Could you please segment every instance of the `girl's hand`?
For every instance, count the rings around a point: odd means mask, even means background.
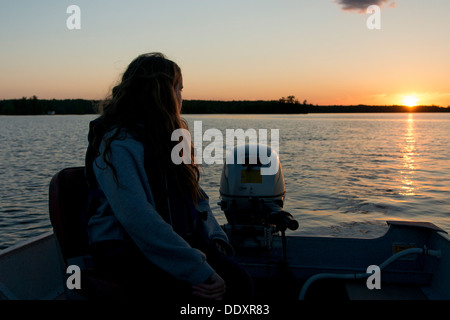
[[[220,252],[225,255],[230,255],[230,253],[228,248],[224,243],[224,242],[220,240],[215,239],[211,241],[213,242],[212,243],[216,249]]]
[[[210,277],[206,282],[201,284],[192,286],[193,291],[193,295],[203,298],[208,299],[221,300],[226,291],[226,286],[224,281],[217,273],[213,273]]]

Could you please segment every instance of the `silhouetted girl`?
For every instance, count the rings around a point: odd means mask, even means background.
[[[96,269],[112,280],[126,288],[126,294],[130,297],[183,298],[195,296],[212,299],[221,299],[225,294],[249,296],[251,292],[248,275],[220,251],[231,251],[226,235],[218,224],[209,207],[208,198],[199,185],[199,172],[196,163],[175,165],[171,159],[171,151],[178,141],[171,141],[172,131],[188,127],[181,115],[183,81],[180,68],[160,53],[141,55],[131,62],[118,85],[113,89],[111,97],[103,102],[101,116],[90,124],[89,145],[86,157],[86,174],[91,189],[90,196],[88,231]]]

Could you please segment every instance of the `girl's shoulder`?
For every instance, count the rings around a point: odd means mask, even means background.
[[[116,127],[106,132],[104,136],[103,143],[110,140],[110,144],[111,148],[120,147],[125,147],[128,149],[136,149],[140,151],[143,150],[143,146],[142,141],[139,136],[135,131],[125,128],[118,128]]]
[[[140,135],[137,131],[137,130],[127,128],[123,128],[113,127],[113,128],[107,131],[104,135],[104,140],[108,140],[111,139],[120,141],[123,140],[130,140],[141,141]]]

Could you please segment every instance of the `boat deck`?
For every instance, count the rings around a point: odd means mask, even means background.
[[[382,271],[381,290],[367,288],[366,279],[322,279],[312,283],[305,295],[305,300],[446,300],[450,298],[450,238],[446,233],[424,225],[417,225],[392,223],[386,235],[375,239],[355,239],[308,237],[292,237],[287,239],[288,253],[287,260],[283,260],[283,252],[280,239],[276,238],[269,253],[236,252],[236,259],[247,269],[254,279],[255,297],[264,301],[297,300],[304,284],[311,276],[322,273],[357,273],[366,272],[367,266],[381,263],[402,247],[428,248],[439,252],[439,256],[433,256],[418,254],[403,257]],[[51,231],[26,242],[0,252],[0,299],[21,300],[51,300],[82,299],[82,297],[67,289],[65,285],[66,274],[56,238]]]

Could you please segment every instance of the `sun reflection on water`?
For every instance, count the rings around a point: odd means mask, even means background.
[[[403,169],[401,170],[402,180],[401,179],[402,185],[400,194],[408,196],[415,195],[415,191],[414,174],[417,167],[414,158],[416,154],[415,146],[416,140],[413,115],[414,114],[410,113],[407,121],[407,125],[405,137],[405,144],[402,151],[403,155]]]

